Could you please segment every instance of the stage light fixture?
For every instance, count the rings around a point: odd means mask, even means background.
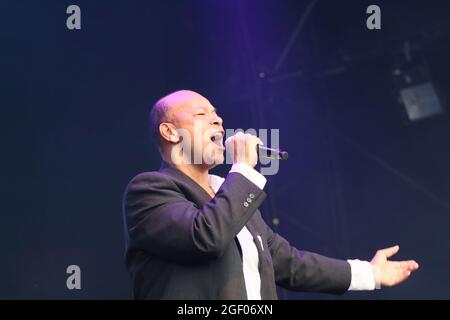
[[[393,72],[395,82],[399,101],[402,106],[402,113],[404,114],[404,118],[409,122],[413,122],[439,115],[445,111],[438,93],[430,75],[428,67],[423,65],[405,68],[395,68]]]

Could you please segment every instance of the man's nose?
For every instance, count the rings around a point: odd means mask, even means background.
[[[219,116],[216,114],[214,114],[212,120],[212,124],[215,125],[222,126],[223,122],[223,119]]]

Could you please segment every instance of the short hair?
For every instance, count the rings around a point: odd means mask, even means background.
[[[182,90],[175,91],[163,97],[156,102],[153,106],[150,112],[149,117],[149,125],[150,133],[153,137],[159,149],[161,146],[162,139],[159,131],[159,127],[161,123],[171,121],[171,115],[170,108],[175,104],[181,100],[194,96],[198,96],[199,94],[193,91],[184,89]]]
[[[166,99],[162,98],[156,102],[153,106],[149,114],[149,126],[150,134],[153,138],[158,147],[160,146],[161,142],[161,138],[159,130],[160,124],[168,120],[167,114],[169,109],[169,105]]]

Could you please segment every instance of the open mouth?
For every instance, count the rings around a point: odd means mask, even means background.
[[[212,142],[218,146],[223,148],[224,147],[223,142],[223,133],[221,132],[215,132],[210,138]]]

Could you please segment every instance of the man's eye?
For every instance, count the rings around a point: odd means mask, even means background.
[[[195,114],[195,116],[201,115],[205,115],[205,113],[199,113]]]

